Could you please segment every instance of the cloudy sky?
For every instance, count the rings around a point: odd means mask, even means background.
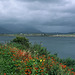
[[[2,27],[6,27],[7,29],[14,28],[14,29],[16,28],[21,29],[27,27],[33,27],[43,32],[75,32],[75,0],[0,0],[0,26]]]

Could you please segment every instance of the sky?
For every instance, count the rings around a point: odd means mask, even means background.
[[[75,32],[75,0],[0,0],[0,26],[4,27],[8,29],[15,29],[19,30],[23,28],[29,27],[29,28],[31,27],[32,29],[32,27],[43,32],[50,32],[48,33],[53,32]]]

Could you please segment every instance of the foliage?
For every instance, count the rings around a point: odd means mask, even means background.
[[[29,52],[29,49],[28,51],[20,49],[19,49],[15,47],[10,44],[11,45],[6,45],[2,46],[1,44],[0,49],[0,71],[1,75],[34,75],[32,74],[39,75],[74,75],[75,73],[73,68],[72,67],[68,67],[68,66],[62,63],[60,63],[60,60],[58,63],[58,59],[60,58],[58,58],[54,55],[49,54],[47,57],[46,53],[44,56],[44,53],[40,55],[36,54],[35,53],[34,51],[34,57],[32,57],[33,53]],[[37,47],[41,50],[43,47],[39,47],[41,48]],[[37,53],[40,51],[38,49]]]
[[[0,75],[75,75],[75,60],[69,59],[71,58],[65,59],[61,59],[57,57],[57,53],[53,54],[55,55],[50,54],[50,52],[48,52],[46,48],[41,46],[41,45],[36,44],[32,45],[29,44],[29,41],[24,41],[27,40],[23,37],[18,37],[18,38],[16,37],[12,42],[7,44],[3,45],[0,44]],[[28,42],[28,46],[27,44]],[[27,49],[26,47],[27,45]]]
[[[74,67],[73,68],[75,72],[75,60],[71,59],[72,58],[69,58],[65,59],[61,59],[60,62],[70,67]]]
[[[40,47],[42,46],[38,44],[34,44],[34,45],[30,47],[33,54],[35,50],[38,54],[39,55],[46,55],[50,54],[50,51],[49,53],[45,47]]]
[[[13,42],[18,43],[22,45],[24,45],[28,48],[30,44],[28,39],[24,37],[17,37],[10,42]]]

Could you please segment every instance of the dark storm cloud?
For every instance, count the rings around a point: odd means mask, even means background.
[[[74,22],[75,16],[75,15],[72,17],[66,17],[68,18],[64,17],[60,19],[56,19],[50,22],[50,21],[43,23],[43,25],[50,26],[75,26],[75,20]]]
[[[67,27],[67,31],[72,30],[72,27],[75,26],[75,9],[74,11],[75,5],[75,1],[73,0],[0,0],[0,26],[2,26],[10,28],[10,27],[15,28],[13,27],[17,28],[17,26],[20,30],[20,28],[29,27],[34,27],[41,30],[42,31],[50,32],[53,31],[60,31],[64,29],[64,31],[66,31],[65,27],[66,29]]]

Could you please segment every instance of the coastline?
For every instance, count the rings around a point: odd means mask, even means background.
[[[26,37],[24,36],[29,36],[42,37],[75,37],[75,34],[0,34],[0,36],[21,36]]]

